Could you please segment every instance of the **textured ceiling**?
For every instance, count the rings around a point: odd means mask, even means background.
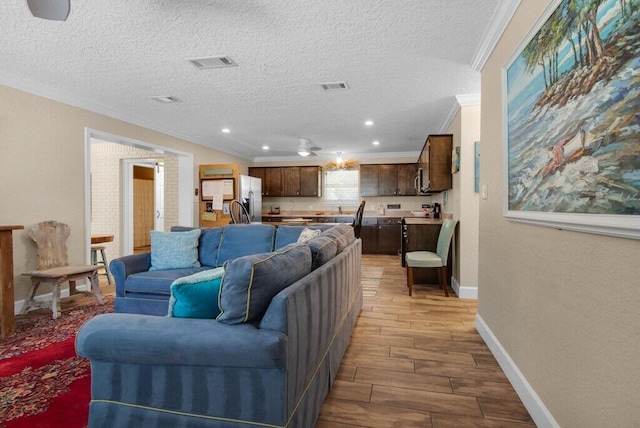
[[[71,0],[71,13],[65,23],[32,18],[25,1],[13,0],[0,3],[0,83],[41,89],[41,93],[55,93],[59,99],[73,99],[75,104],[100,112],[116,112],[116,116],[251,160],[281,159],[295,155],[299,138],[309,138],[325,158],[341,151],[347,156],[378,157],[419,152],[428,134],[439,132],[458,95],[480,93],[480,75],[470,65],[499,0],[242,0]],[[235,61],[239,67],[198,70],[185,59],[226,54]],[[318,83],[346,81],[351,89],[344,91],[324,91]],[[163,105],[149,98],[161,95],[175,96],[184,102]],[[363,124],[367,118],[375,122],[370,128]],[[222,127],[232,130],[228,135],[221,132]]]

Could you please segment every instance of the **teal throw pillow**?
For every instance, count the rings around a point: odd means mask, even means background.
[[[185,232],[170,232],[150,231],[151,237],[151,266],[149,270],[160,270],[188,268],[201,266],[198,257],[198,247],[199,239],[201,232],[200,228]]]
[[[185,277],[179,278],[173,282],[170,288],[171,292],[168,314],[169,317],[211,319],[216,318],[220,312],[219,303],[219,296],[220,286],[224,272],[224,268],[218,268],[204,271]]]

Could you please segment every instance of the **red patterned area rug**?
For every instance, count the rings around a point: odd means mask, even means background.
[[[86,427],[88,418],[88,409],[90,398],[90,365],[89,361],[76,355],[74,343],[77,331],[85,321],[96,315],[113,311],[113,297],[105,296],[105,305],[94,303],[63,309],[62,314],[57,320],[53,320],[50,314],[16,319],[16,333],[13,337],[0,341],[0,428],[52,428],[63,427],[67,428]]]

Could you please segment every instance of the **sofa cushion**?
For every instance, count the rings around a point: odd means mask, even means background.
[[[247,256],[227,261],[224,266],[225,270],[220,293],[220,307],[222,312],[217,317],[218,321],[229,324],[236,324],[258,320],[263,316],[272,299],[277,293],[311,272],[311,252],[309,246],[302,244],[292,244],[274,252]]]
[[[269,252],[272,252],[275,233],[275,226],[271,225],[255,224],[234,224],[225,226],[222,236],[219,248],[216,266],[222,266],[226,261],[238,258],[243,256]]]
[[[296,243],[301,233],[305,229],[318,230],[322,231],[333,227],[329,225],[301,226],[299,225],[282,225],[277,227],[274,249],[276,250],[281,248],[292,243]]]
[[[158,270],[177,269],[195,267],[199,267],[200,263],[198,259],[198,246],[201,233],[200,228],[185,232],[170,232],[150,231],[151,239],[151,265],[150,270]]]
[[[312,255],[312,269],[314,270],[332,259],[337,253],[337,246],[336,239],[327,235],[321,234],[307,242]]]
[[[180,278],[174,281],[170,287],[171,295],[169,301],[168,316],[179,318],[190,318],[213,319],[221,312],[218,303],[220,286],[224,272],[224,268],[217,268],[204,271],[185,277]]]
[[[198,257],[202,266],[215,267],[217,266],[218,251],[223,231],[223,227],[215,227],[211,228],[201,228],[201,234],[199,239],[198,252]],[[172,232],[181,232],[193,230],[195,228],[180,226],[173,226],[171,229]]]
[[[331,236],[336,240],[337,248],[338,253],[342,252],[345,248],[355,240],[355,234],[354,229],[351,225],[345,224],[338,224],[329,229],[322,232],[322,235]]]
[[[158,294],[168,296],[170,295],[170,286],[176,279],[194,274],[206,270],[212,269],[207,267],[166,270],[145,271],[129,275],[125,281],[124,286],[124,294],[128,295],[132,293],[153,294]]]

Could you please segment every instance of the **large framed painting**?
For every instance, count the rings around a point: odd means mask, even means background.
[[[507,219],[551,227],[640,239],[640,0],[564,0],[552,2],[533,29],[503,68],[503,105],[505,153],[505,215]]]

